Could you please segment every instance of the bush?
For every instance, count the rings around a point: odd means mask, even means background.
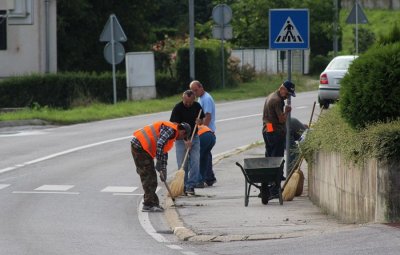
[[[338,152],[345,156],[346,159],[355,163],[361,163],[371,158],[375,158],[385,162],[398,162],[400,159],[400,120],[387,123],[376,123],[366,126],[366,128],[361,130],[355,130],[345,121],[337,107],[335,107],[330,110],[323,113],[313,126],[310,132],[308,132],[305,142],[301,144],[302,151],[308,160],[312,161],[313,154],[317,151],[322,150],[328,152]]]
[[[9,107],[30,107],[34,105],[47,106],[55,108],[62,108],[67,109],[80,103],[85,104],[89,102],[94,102],[113,103],[113,82],[111,73],[104,73],[99,75],[94,73],[86,73],[80,72],[78,73],[39,74],[9,78],[0,82],[0,107],[4,108]],[[117,100],[126,100],[126,79],[124,74],[116,74],[117,92]]]
[[[326,67],[329,63],[331,59],[331,58],[324,56],[320,55],[316,55],[318,56],[313,57],[310,62],[310,66],[309,73],[312,74],[317,74],[319,75]]]
[[[206,90],[210,91],[216,88],[222,87],[222,76],[221,53],[220,42],[216,40],[204,40],[200,41],[196,41],[195,58],[195,64],[196,68],[195,79],[200,81],[206,88]],[[191,82],[189,58],[189,49],[187,46],[179,49],[177,55],[176,70],[179,83],[182,91],[188,88],[188,84]],[[229,73],[225,67],[225,77],[228,82],[227,86],[232,86],[237,84],[230,81]],[[227,66],[227,60],[229,56],[225,48],[224,58],[225,57],[224,65]]]
[[[364,128],[368,123],[379,122],[386,122],[399,118],[400,114],[400,43],[377,47],[371,49],[354,61],[350,67],[348,74],[341,80],[340,98],[339,102],[341,113],[348,123],[355,128]]]
[[[158,73],[156,76],[156,85],[157,97],[165,97],[175,95],[182,92],[180,89],[179,84],[176,78],[172,77],[168,74]]]

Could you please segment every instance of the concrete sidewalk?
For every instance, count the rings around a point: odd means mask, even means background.
[[[234,163],[238,162],[243,165],[244,158],[263,157],[264,153],[264,145],[257,145],[250,148],[240,150],[219,160],[214,160],[214,170],[218,181],[214,186],[196,190],[196,196],[183,196],[176,198],[175,207],[170,198],[165,199],[165,213],[168,223],[176,236],[181,240],[200,241],[225,241],[258,240],[289,238],[311,235],[315,235],[330,231],[334,231],[357,227],[357,225],[349,224],[342,224],[332,217],[326,215],[316,206],[312,204],[307,195],[307,177],[306,162],[301,166],[305,176],[305,184],[302,196],[296,197],[291,201],[284,201],[281,206],[278,199],[270,200],[267,205],[263,205],[258,197],[259,189],[252,186],[250,199],[248,207],[244,207],[245,187],[245,180],[240,168]]]

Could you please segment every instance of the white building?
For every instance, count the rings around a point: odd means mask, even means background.
[[[0,0],[0,78],[10,77],[10,76],[33,73],[45,73],[57,71],[57,25],[56,0]]]

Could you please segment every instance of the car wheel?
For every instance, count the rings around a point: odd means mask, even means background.
[[[323,108],[326,109],[328,109],[330,105],[330,103],[328,102],[324,102],[323,104]]]

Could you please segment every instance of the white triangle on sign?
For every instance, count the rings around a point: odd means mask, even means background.
[[[280,31],[280,32],[275,40],[275,43],[301,43],[304,41],[303,40],[295,25],[290,17],[288,17]]]

